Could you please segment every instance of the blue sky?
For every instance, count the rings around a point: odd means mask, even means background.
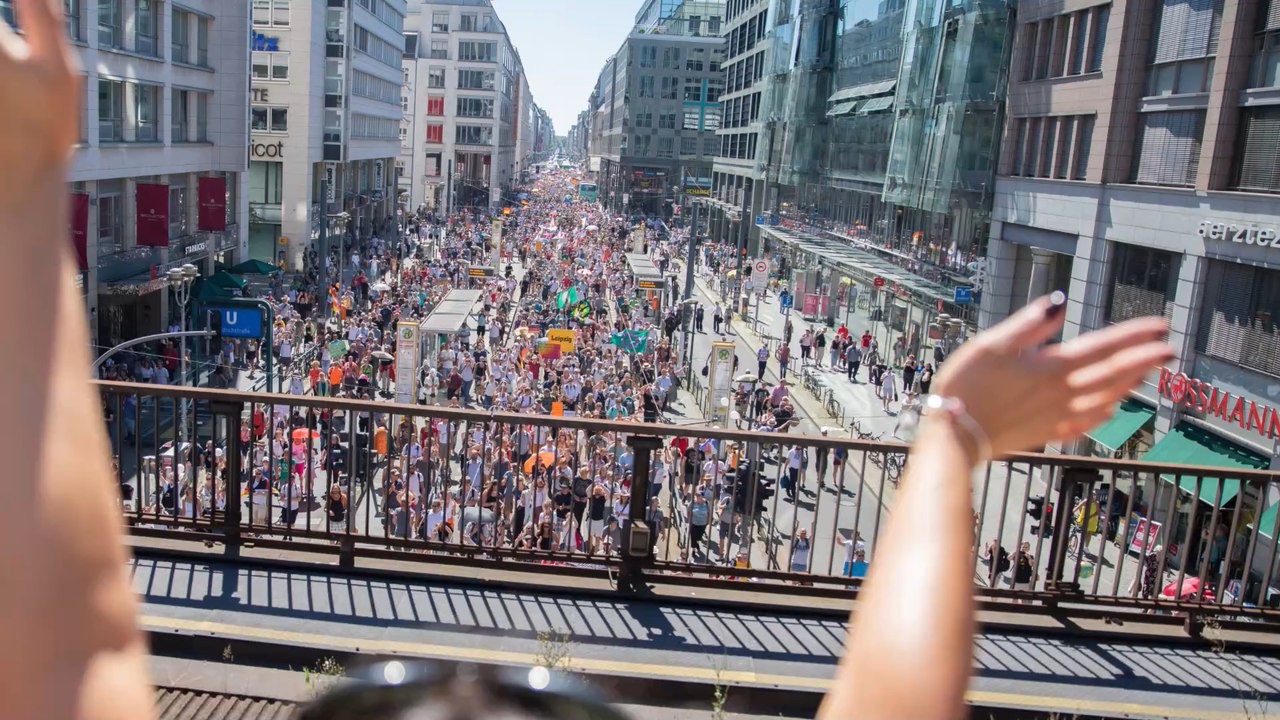
[[[491,0],[522,58],[535,101],[550,114],[557,134],[565,135],[576,120],[578,113],[586,108],[588,98],[605,59],[619,48],[633,24],[641,0]]]

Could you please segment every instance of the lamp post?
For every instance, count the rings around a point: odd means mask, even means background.
[[[180,309],[180,327],[182,332],[186,332],[187,328],[188,305],[191,299],[191,290],[195,280],[199,275],[199,271],[193,264],[187,263],[178,268],[171,268],[167,274],[167,281],[173,292]],[[186,385],[187,367],[186,336],[180,336],[178,384]],[[185,436],[187,431],[187,417],[186,412],[179,412],[179,439]]]

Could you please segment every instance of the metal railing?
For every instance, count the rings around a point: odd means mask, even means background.
[[[247,537],[334,549],[348,562],[360,553],[463,562],[537,563],[552,573],[602,571],[722,586],[835,595],[857,590],[889,512],[912,512],[892,504],[907,450],[903,444],[717,429],[702,425],[627,422],[325,398],[99,382],[131,532],[239,545]],[[985,466],[973,480],[975,590],[985,602],[1021,602],[1026,609],[1064,607],[1262,621],[1280,621],[1277,558],[1279,473],[1044,454],[1018,454]],[[190,414],[185,424],[173,417],[184,405]]]

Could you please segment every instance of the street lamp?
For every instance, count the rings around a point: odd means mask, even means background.
[[[199,275],[199,271],[193,264],[187,263],[178,268],[172,268],[167,273],[167,282],[172,289],[180,310],[180,327],[182,332],[187,331],[187,310],[191,297],[191,290],[195,280]],[[187,366],[186,337],[180,337],[178,384],[186,385]],[[187,415],[185,411],[179,410],[179,444],[187,432]]]

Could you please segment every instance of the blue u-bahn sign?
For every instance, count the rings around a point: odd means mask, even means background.
[[[220,313],[222,321],[221,330],[224,337],[261,339],[263,335],[263,312],[260,308],[240,306],[236,307],[226,307],[210,306],[209,310]]]

